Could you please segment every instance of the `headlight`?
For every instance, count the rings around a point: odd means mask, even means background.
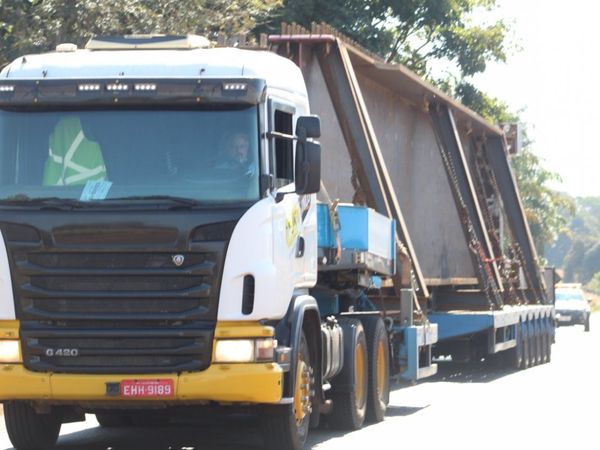
[[[20,351],[20,346],[18,340],[0,340],[0,363],[18,363],[22,362]]]
[[[272,338],[262,338],[258,339],[238,339],[216,340],[214,363],[235,363],[264,362],[273,361],[274,354],[274,350],[277,345],[277,341]]]

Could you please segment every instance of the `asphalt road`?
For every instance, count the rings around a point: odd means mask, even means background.
[[[553,362],[523,371],[515,372],[494,369],[484,365],[468,365],[448,364],[441,367],[438,375],[414,386],[394,388],[385,421],[350,433],[325,430],[312,430],[306,449],[326,450],[373,449],[378,446],[396,449],[411,447],[425,449],[535,449],[544,447],[572,449],[600,449],[598,434],[600,418],[600,313],[593,316],[590,333],[584,333],[581,325],[557,329],[557,342],[553,345]],[[56,449],[64,450],[261,450],[261,438],[252,421],[242,418],[229,420],[213,419],[203,425],[144,428],[137,427],[121,430],[100,429],[93,416],[87,416],[87,422],[64,425]],[[0,427],[0,449],[12,449],[3,423]]]

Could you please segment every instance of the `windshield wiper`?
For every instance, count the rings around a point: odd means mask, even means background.
[[[66,207],[77,208],[87,207],[89,203],[74,199],[55,197],[35,197],[31,198],[24,194],[18,194],[10,198],[0,199],[0,204],[6,205],[23,206],[51,207],[56,208]]]
[[[205,203],[190,198],[174,196],[166,195],[149,195],[147,196],[133,196],[113,198],[106,199],[105,201],[114,201],[118,202],[133,201],[166,201],[170,202],[175,203],[179,206],[192,207],[202,205]]]

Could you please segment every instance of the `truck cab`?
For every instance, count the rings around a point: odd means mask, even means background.
[[[316,301],[307,294],[317,281],[317,222],[315,194],[319,188],[319,119],[310,117],[306,90],[300,70],[290,61],[269,52],[207,47],[206,41],[198,38],[126,37],[92,39],[84,50],[65,44],[52,53],[22,56],[0,72],[0,327],[2,334],[0,398],[5,404],[9,436],[18,449],[45,448],[56,440],[61,422],[80,419],[84,411],[94,412],[107,423],[144,401],[149,410],[184,404],[232,403],[270,405],[292,418],[282,425],[275,418],[276,446],[291,433],[294,449],[302,445],[311,411],[305,380],[309,365],[296,377],[296,363],[300,334],[278,343],[275,328],[291,311],[313,310],[311,325],[315,336],[321,335]],[[319,341],[307,341],[314,362],[320,358]],[[284,336],[292,335],[296,323],[279,325]]]

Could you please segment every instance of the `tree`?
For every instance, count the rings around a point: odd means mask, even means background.
[[[23,47],[25,37],[24,32],[28,30],[28,25],[30,21],[30,16],[33,5],[31,1],[25,0],[4,0],[0,2],[0,65],[17,56]]]
[[[490,96],[478,89],[472,84],[466,81],[461,81],[454,89],[454,96],[461,101],[464,105],[473,110],[493,124],[508,123],[516,123],[520,122],[518,115],[510,110],[507,104],[496,98]]]
[[[539,157],[530,150],[526,148],[512,158],[512,163],[524,208],[536,249],[539,255],[543,255],[545,245],[554,242],[559,232],[565,227],[567,220],[562,213],[573,214],[575,209],[574,204],[571,198],[552,189],[547,184],[553,181],[560,181],[559,175],[544,168]]]
[[[600,272],[596,272],[598,273],[595,273],[591,280],[585,286],[586,290],[587,290],[597,295],[600,295]]]
[[[401,62],[422,76],[429,74],[430,61],[443,59],[453,62],[458,68],[462,78],[484,71],[489,61],[505,61],[507,25],[501,21],[485,26],[475,24],[470,16],[477,9],[494,9],[497,0],[379,0],[368,2],[360,0],[285,0],[281,8],[276,9],[271,22],[274,27],[281,21],[295,22],[308,28],[312,22],[327,22],[368,49],[382,56],[389,62]]]
[[[3,44],[0,63],[5,63],[15,57],[28,52],[41,52],[51,50],[59,43],[72,42],[82,46],[91,35],[149,33],[182,34],[194,33],[207,35],[212,38],[217,32],[232,33],[249,33],[256,25],[264,22],[274,7],[280,4],[280,0],[30,0],[11,0],[0,4],[0,38]]]

